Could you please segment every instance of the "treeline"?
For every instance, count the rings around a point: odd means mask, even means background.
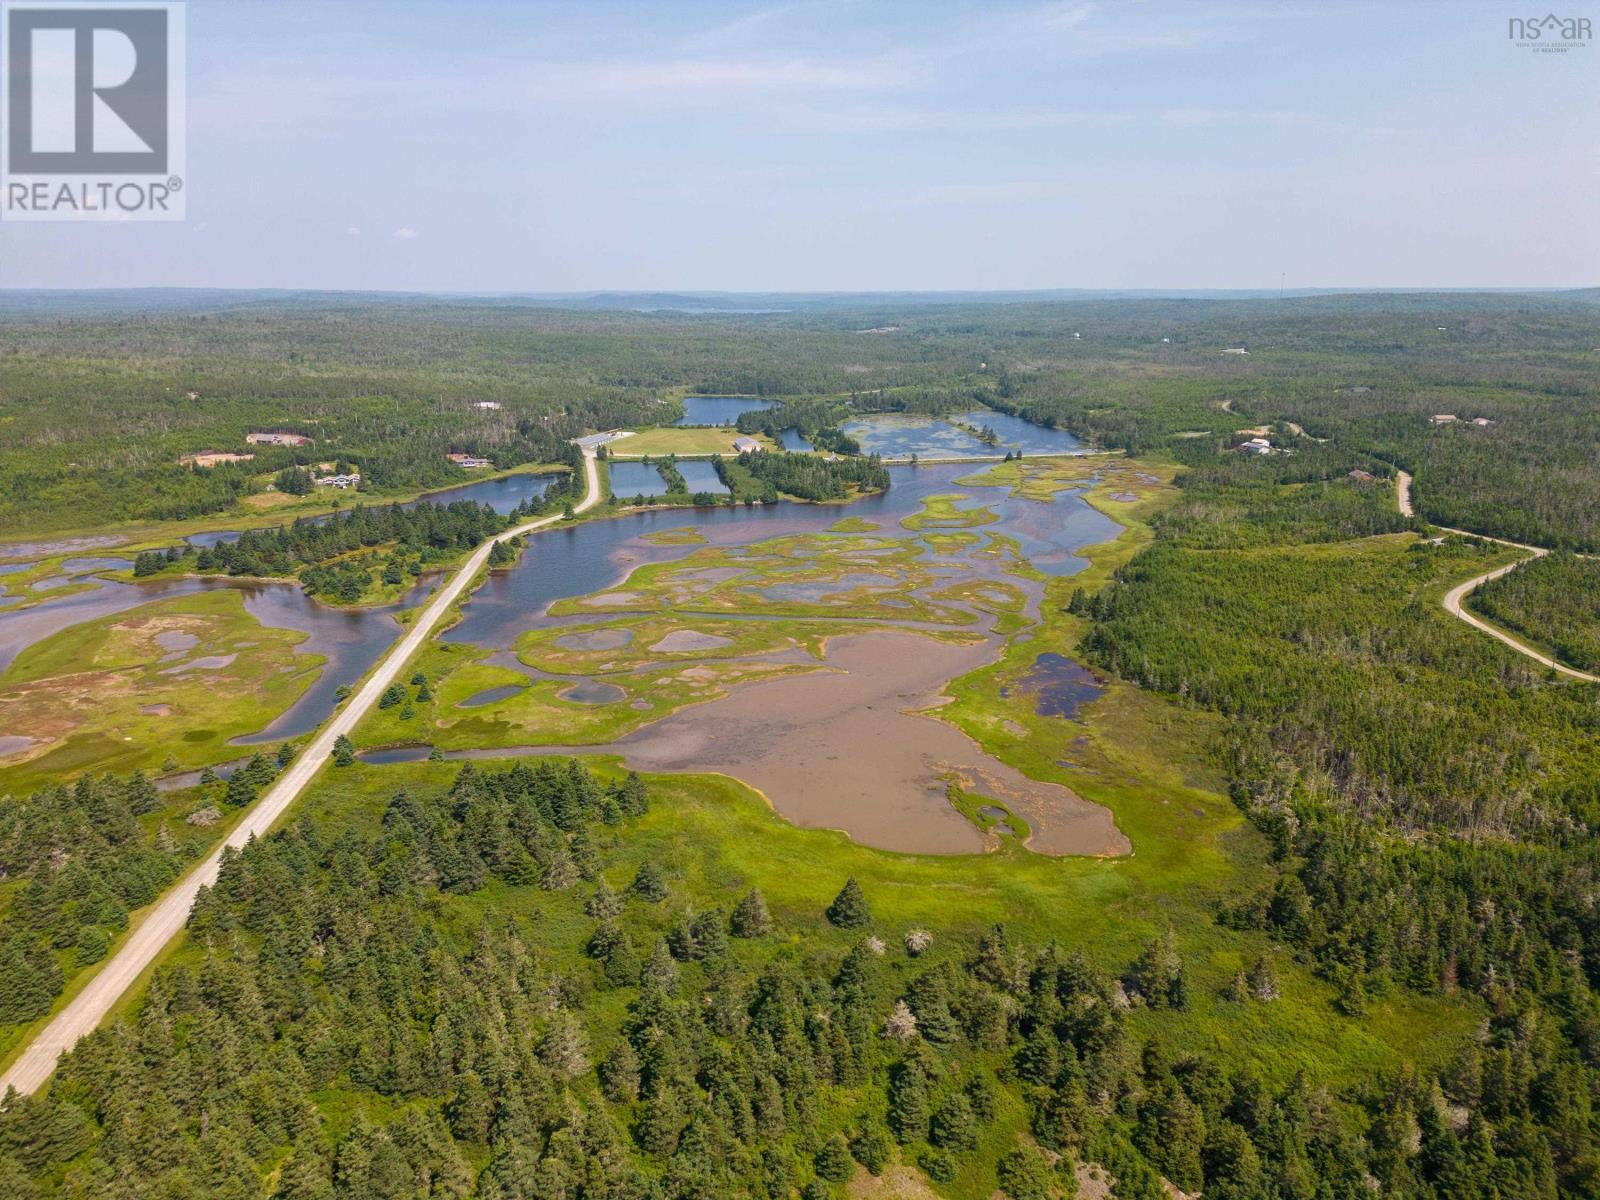
[[[529,518],[570,505],[574,495],[571,475],[554,480],[542,496],[526,501],[503,516],[489,506],[461,500],[439,505],[425,500],[411,505],[358,506],[326,517],[298,519],[289,525],[243,532],[236,540],[200,548],[188,543],[161,551],[145,551],[135,558],[134,574],[142,578],[165,571],[252,577],[298,577],[308,592],[349,601],[357,600],[370,586],[375,566],[388,586],[402,583],[406,576],[419,576],[428,564],[446,561]],[[361,553],[384,548],[383,556]]]
[[[749,490],[751,479],[761,490],[760,500],[774,503],[784,494],[815,502],[843,499],[855,492],[879,492],[889,490],[890,475],[877,456],[826,459],[814,455],[760,451],[743,453],[731,460],[720,457],[713,460],[721,480],[737,494]]]
[[[1474,590],[1467,603],[1484,616],[1552,650],[1556,658],[1572,666],[1591,671],[1600,670],[1600,562],[1561,552],[1531,560],[1513,571]]]
[[[756,316],[560,311],[508,303],[381,302],[368,298],[280,298],[187,314],[169,310],[116,320],[93,308],[52,319],[35,307],[0,324],[0,525],[28,530],[221,512],[279,470],[335,457],[355,463],[378,492],[439,486],[456,477],[447,451],[480,453],[499,465],[561,459],[567,439],[589,430],[659,422],[662,393],[681,388],[778,398],[797,406],[941,414],[985,404],[1113,449],[1167,453],[1196,464],[1248,427],[1266,422],[1305,458],[1324,456],[1319,437],[1366,470],[1385,462],[1414,472],[1420,511],[1432,521],[1558,548],[1597,549],[1600,489],[1600,438],[1592,360],[1595,305],[1558,297],[1449,295],[1317,297],[1282,300],[1114,300],[1068,303],[897,305],[879,301]],[[243,448],[250,429],[294,429],[315,439],[299,453],[257,448],[257,463],[194,472],[175,464],[182,453]],[[814,444],[838,451],[836,416],[809,434]],[[1433,414],[1456,414],[1462,421],[1434,427]]]
[[[1472,1048],[1441,1078],[1401,1073],[1349,1104],[1301,1076],[1273,1087],[1244,1066],[1171,1051],[1146,1028],[1187,1021],[1188,973],[1169,936],[1155,940],[1115,978],[1060,947],[1017,944],[1002,927],[963,935],[882,927],[863,888],[848,880],[824,912],[775,917],[758,890],[736,890],[701,908],[650,857],[618,871],[633,824],[650,806],[637,776],[606,785],[573,760],[460,772],[447,792],[399,792],[371,828],[306,820],[226,855],[216,886],[200,893],[189,923],[190,953],[158,970],[137,1008],[69,1053],[43,1099],[11,1098],[0,1113],[0,1189],[48,1197],[90,1194],[108,1179],[125,1195],[325,1197],[580,1197],[584,1200],[827,1200],[855,1176],[913,1163],[935,1182],[1025,1200],[1075,1195],[1081,1163],[1114,1177],[1118,1200],[1163,1200],[1171,1183],[1222,1200],[1296,1197],[1552,1196],[1557,1167],[1533,1110],[1576,1105],[1535,1026],[1515,1024],[1496,1047]],[[1277,999],[1272,962],[1263,957],[1229,991],[1238,1010]],[[531,916],[485,916],[479,894],[492,884],[498,897],[541,896]]]

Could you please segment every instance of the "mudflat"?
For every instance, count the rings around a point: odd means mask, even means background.
[[[799,826],[839,829],[862,844],[902,852],[938,854],[981,852],[987,838],[949,803],[946,785],[954,779],[970,791],[1003,801],[1033,828],[1028,848],[1044,854],[1120,855],[1132,848],[1107,809],[1087,801],[1061,785],[1034,780],[990,755],[960,730],[922,712],[940,705],[945,682],[990,661],[993,644],[952,645],[910,632],[878,631],[836,636],[827,642],[826,671],[743,685],[723,699],[687,708],[599,750],[621,754],[631,768],[655,772],[716,772],[731,775],[761,791],[780,814]]]

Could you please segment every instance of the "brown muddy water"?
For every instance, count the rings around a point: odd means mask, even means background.
[[[597,747],[546,747],[458,752],[446,756],[491,758],[517,754],[619,754],[630,767],[646,772],[727,773],[761,792],[778,813],[800,827],[838,829],[865,845],[908,853],[951,854],[983,851],[989,840],[948,803],[947,786],[953,780],[970,793],[1001,801],[1033,828],[1028,848],[1049,855],[1121,855],[1132,849],[1107,810],[1060,785],[1034,780],[990,755],[958,729],[922,712],[939,706],[946,681],[988,663],[996,652],[991,641],[954,646],[906,630],[837,635],[826,643],[825,669],[808,675],[744,684],[722,699],[684,709],[615,742]]]

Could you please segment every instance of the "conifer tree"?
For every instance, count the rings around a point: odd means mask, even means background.
[[[859,884],[852,876],[829,906],[826,913],[828,920],[838,928],[847,929],[860,928],[870,924],[871,914]]]
[[[741,938],[758,938],[770,933],[772,924],[765,900],[759,889],[753,888],[739,901],[733,912],[730,923],[733,936]]]
[[[666,898],[667,888],[664,876],[660,868],[653,861],[647,860],[639,866],[630,890],[635,895],[649,903],[657,903]]]

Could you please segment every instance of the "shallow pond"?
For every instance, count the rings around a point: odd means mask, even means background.
[[[638,461],[614,461],[609,464],[612,494],[628,500],[636,496],[661,496],[666,494],[667,486],[654,463],[648,464]],[[717,475],[714,465],[706,461],[680,461],[676,464],[690,493],[707,492],[727,495],[728,489]]]
[[[28,736],[16,735],[0,735],[0,758],[20,753],[33,744],[34,739]]]
[[[901,459],[914,454],[931,458],[992,456],[1019,450],[1026,454],[1071,452],[1080,448],[1079,441],[1063,431],[1045,428],[1006,414],[984,409],[944,418],[898,414],[878,414],[846,422],[843,429],[860,443],[864,451]],[[988,428],[998,436],[998,442],[992,446],[962,427]]]
[[[524,691],[526,685],[513,684],[496,686],[475,693],[460,702],[458,708],[472,708],[486,706],[512,697]]]
[[[624,628],[607,628],[562,635],[556,639],[556,644],[563,649],[584,652],[605,651],[623,648],[631,642],[634,631]]]
[[[1039,654],[1026,674],[1013,685],[1001,689],[1002,698],[1017,693],[1032,696],[1037,715],[1074,718],[1081,707],[1097,699],[1103,693],[1104,687],[1093,674],[1071,658],[1052,652]]]
[[[562,699],[578,703],[598,705],[612,703],[622,699],[626,696],[626,692],[616,685],[595,680],[585,680],[564,689],[559,693]]]

